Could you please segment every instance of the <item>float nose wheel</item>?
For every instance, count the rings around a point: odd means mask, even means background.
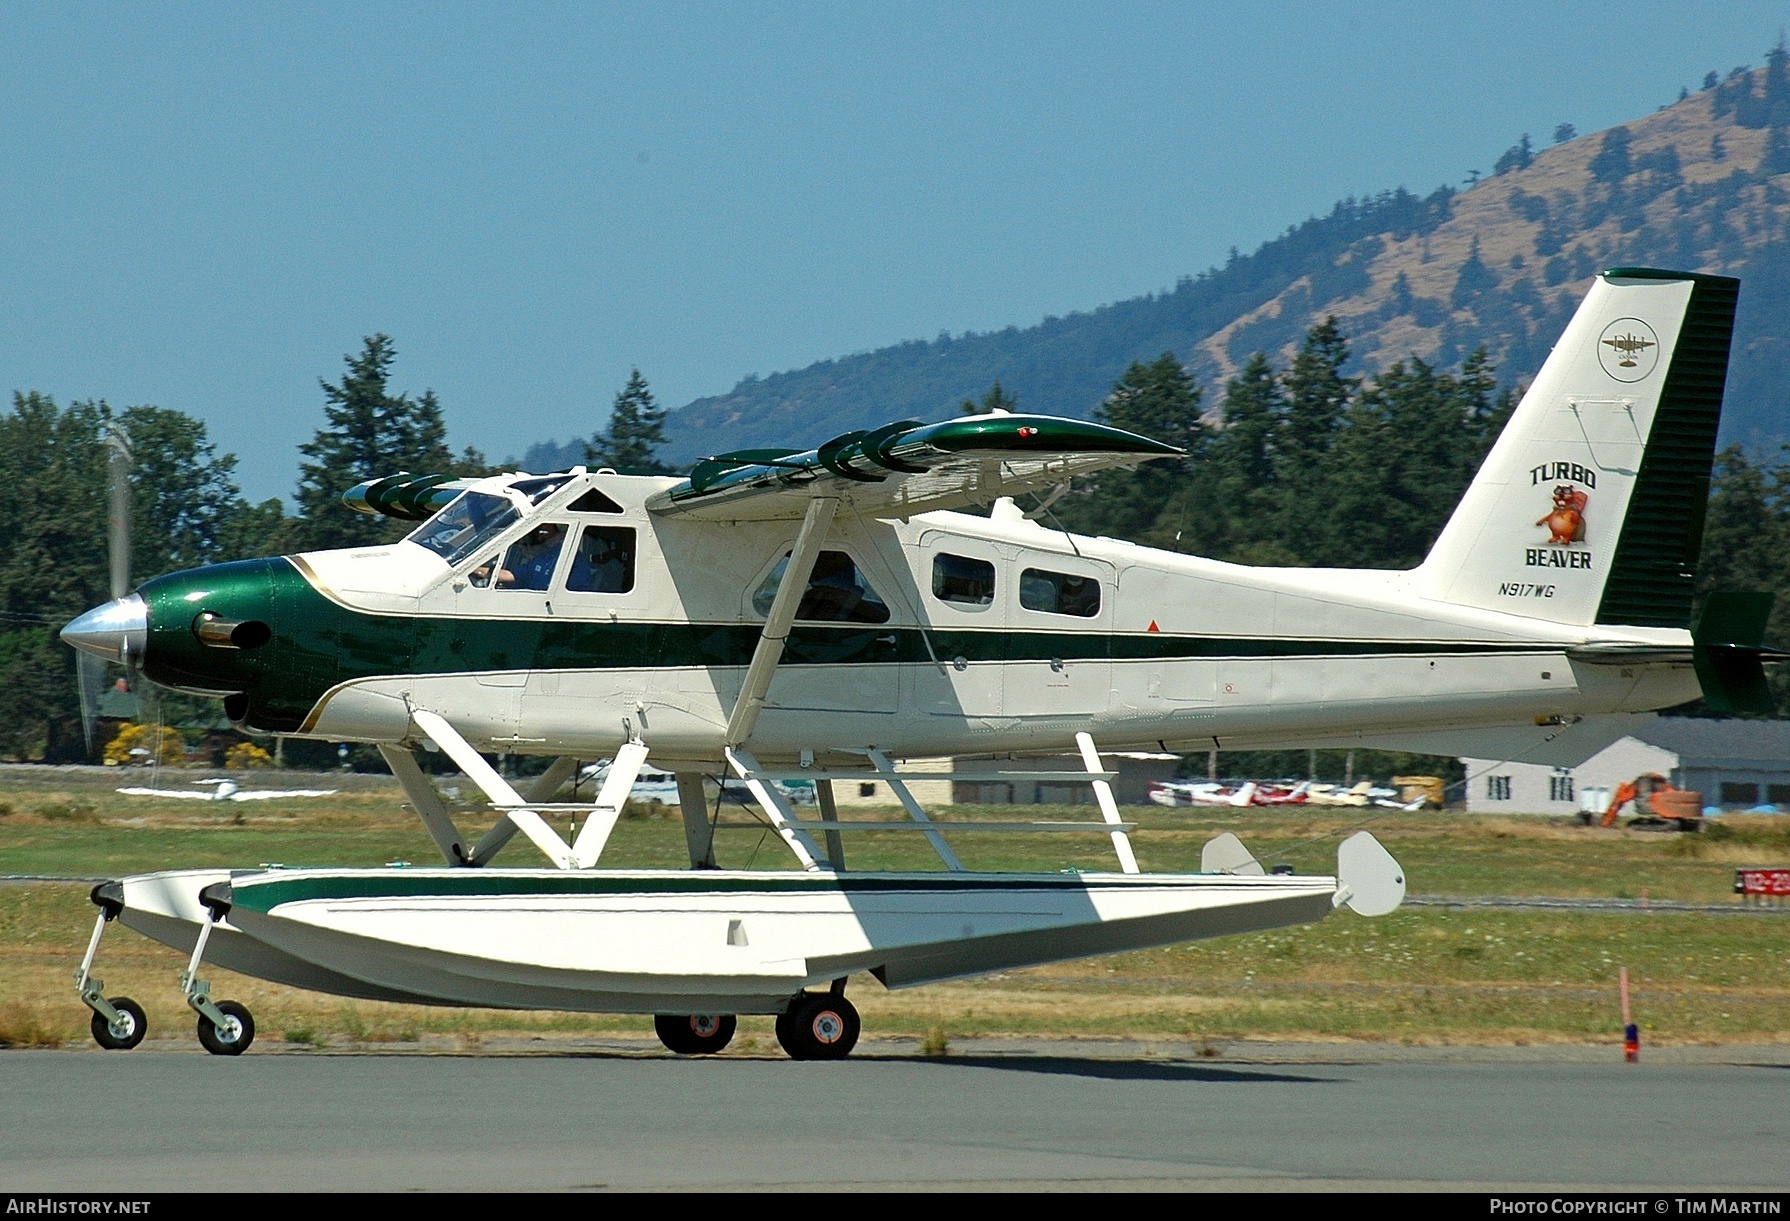
[[[669,1050],[680,1055],[698,1055],[719,1053],[729,1044],[737,1028],[737,1018],[733,1015],[700,1014],[696,1015],[656,1015],[654,1021],[655,1030],[663,1045]]]
[[[200,1012],[197,1021],[197,1033],[199,1041],[208,1052],[215,1055],[239,1055],[253,1042],[255,1027],[252,1016],[246,1007],[234,1001],[220,1001],[213,1006],[224,1019],[223,1024],[216,1023],[207,1012]]]
[[[847,1057],[856,1045],[861,1029],[860,1018],[854,1006],[841,994],[801,995],[776,1022],[776,1034],[780,1044],[793,1060],[837,1060]]]
[[[233,905],[229,882],[219,882],[204,888],[198,896],[208,915],[202,925],[187,969],[179,980],[187,1004],[198,1014],[197,1032],[200,1043],[210,1054],[232,1056],[242,1054],[253,1041],[255,1030],[253,1018],[246,1007],[235,1001],[212,1001],[209,985],[197,976],[209,938],[217,922],[225,918]]]
[[[96,1009],[92,1015],[90,1029],[96,1044],[107,1050],[129,1050],[140,1044],[147,1033],[146,1015],[140,1005],[128,996],[111,997],[107,1002],[117,1015],[115,1019],[108,1019],[106,1015]]]

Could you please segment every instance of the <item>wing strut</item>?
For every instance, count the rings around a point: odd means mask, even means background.
[[[810,502],[727,725],[725,741],[728,747],[742,747],[749,739],[758,716],[763,707],[797,611],[838,505],[838,497],[814,497]]]

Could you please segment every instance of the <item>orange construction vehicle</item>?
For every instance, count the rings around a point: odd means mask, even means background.
[[[1678,789],[1665,777],[1656,773],[1647,773],[1617,787],[1599,825],[1608,828],[1616,824],[1620,807],[1633,801],[1635,816],[1628,826],[1644,829],[1676,826],[1679,831],[1694,832],[1700,830],[1702,823],[1702,798],[1699,792]]]

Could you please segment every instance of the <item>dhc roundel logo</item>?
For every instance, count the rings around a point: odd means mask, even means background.
[[[1656,333],[1646,322],[1634,318],[1621,318],[1611,323],[1604,329],[1598,344],[1598,356],[1603,369],[1614,379],[1627,383],[1640,382],[1654,371],[1659,357],[1659,344]]]

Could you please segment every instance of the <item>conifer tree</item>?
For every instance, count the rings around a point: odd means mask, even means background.
[[[1273,447],[1277,484],[1275,531],[1280,542],[1308,563],[1330,562],[1324,558],[1337,527],[1327,501],[1332,494],[1330,460],[1358,382],[1341,373],[1350,356],[1349,345],[1334,317],[1328,317],[1311,328],[1281,381],[1286,406],[1274,436]]]
[[[1498,279],[1481,258],[1479,240],[1476,235],[1472,241],[1468,259],[1463,263],[1451,296],[1451,304],[1457,309],[1470,307],[1484,294],[1498,288]]]
[[[318,379],[325,395],[326,423],[300,451],[305,455],[296,500],[303,519],[293,523],[298,546],[308,550],[368,545],[402,535],[408,524],[353,512],[340,503],[342,493],[363,480],[409,471],[416,474],[453,473],[455,463],[447,444],[440,404],[431,390],[418,399],[388,393],[388,381],[397,350],[388,336],[378,333],[365,338],[362,352],[344,356],[346,369],[339,383]]]
[[[1299,563],[1299,553],[1277,536],[1286,487],[1276,480],[1274,445],[1286,407],[1279,379],[1266,354],[1258,351],[1227,384],[1222,408],[1224,426],[1209,443],[1209,472],[1205,481],[1215,494],[1201,510],[1210,552],[1240,563],[1287,565]]]
[[[664,426],[665,412],[659,407],[640,371],[634,368],[626,384],[614,400],[608,432],[594,435],[586,447],[587,462],[594,466],[609,467],[621,471],[658,473],[667,470],[657,459],[656,448],[665,443]]]
[[[1265,488],[1274,481],[1274,438],[1286,405],[1281,388],[1266,354],[1259,351],[1252,355],[1241,371],[1227,383],[1222,407],[1224,428],[1212,442],[1212,458],[1241,488]]]
[[[962,415],[983,414],[998,411],[1015,412],[1018,408],[1018,401],[1016,396],[1004,390],[997,378],[979,404],[969,399],[962,400],[961,409]]]
[[[1282,382],[1287,407],[1273,447],[1282,479],[1298,478],[1301,470],[1321,465],[1332,447],[1357,382],[1340,372],[1351,356],[1347,340],[1333,316],[1311,327]]]
[[[1597,154],[1591,160],[1588,167],[1596,181],[1612,184],[1619,183],[1632,172],[1631,134],[1625,126],[1617,126],[1606,131]]]
[[[1189,475],[1205,455],[1208,431],[1201,417],[1201,389],[1172,352],[1164,352],[1155,362],[1132,362],[1094,415],[1095,420],[1182,448],[1189,456],[1181,461],[1160,460],[1143,463],[1138,469],[1105,471],[1091,478],[1089,493],[1063,511],[1064,517],[1082,526],[1138,541],[1168,542],[1177,528],[1166,508],[1184,490]],[[1164,524],[1152,532],[1160,517]]]

